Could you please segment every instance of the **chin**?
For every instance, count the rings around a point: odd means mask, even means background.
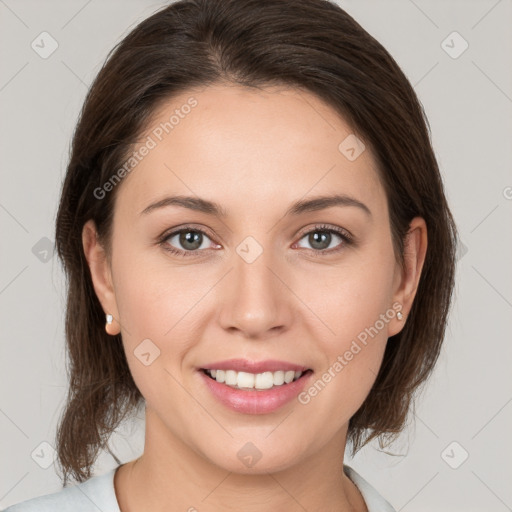
[[[291,447],[286,451],[281,443],[256,442],[246,441],[244,442],[234,442],[228,447],[224,448],[219,445],[220,451],[213,453],[205,453],[205,456],[215,465],[227,471],[238,474],[245,475],[264,475],[268,473],[273,473],[285,470],[301,462],[297,458],[299,446],[295,449]]]

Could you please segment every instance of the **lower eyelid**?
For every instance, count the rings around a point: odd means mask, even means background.
[[[313,229],[303,234],[294,245],[296,245],[303,239],[310,234],[314,232],[327,232],[338,237],[340,241],[336,246],[328,249],[318,250],[319,249],[303,248],[316,253],[320,253],[329,254],[336,251],[344,246],[349,244],[351,241],[349,236],[332,229]]]
[[[170,244],[169,240],[185,232],[195,232],[200,233],[209,240],[213,244],[218,246],[207,233],[201,230],[196,228],[192,229],[190,227],[189,229],[185,228],[167,234],[162,238],[160,243],[163,245],[166,250],[179,254],[189,255],[193,255],[204,251],[207,249],[201,249],[187,250],[178,248]]]
[[[164,236],[161,240],[162,245],[166,245],[171,247],[165,247],[167,251],[180,255],[191,256],[196,255],[208,249],[200,249],[190,250],[180,249],[171,245],[166,241],[184,232],[195,232],[199,233],[208,238],[217,248],[221,246],[213,241],[211,236],[200,228],[182,228],[182,229],[172,232]],[[308,235],[315,232],[327,232],[335,235],[342,240],[338,245],[333,248],[320,250],[316,249],[304,248],[305,249],[320,254],[324,253],[329,254],[337,251],[339,246],[342,247],[351,243],[351,238],[349,235],[332,228],[315,227],[302,234],[294,244],[295,245]]]

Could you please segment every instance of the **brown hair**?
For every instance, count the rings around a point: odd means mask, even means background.
[[[443,185],[430,140],[430,129],[424,111],[410,83],[388,52],[339,6],[326,0],[182,0],[169,5],[140,23],[113,49],[88,92],[75,132],[56,221],[56,246],[67,276],[66,338],[68,355],[69,392],[56,437],[58,460],[64,471],[64,486],[70,473],[78,482],[89,478],[99,450],[108,447],[108,438],[130,411],[144,401],[130,374],[120,335],[113,338],[105,332],[105,314],[95,293],[80,237],[86,220],[94,219],[101,242],[109,253],[114,202],[120,184],[100,200],[93,194],[120,168],[158,106],[175,95],[196,88],[224,82],[249,87],[284,85],[311,91],[339,113],[373,153],[387,197],[393,243],[397,260],[403,264],[404,239],[413,216],[424,217],[428,232],[428,249],[415,300],[403,329],[387,345],[382,366],[367,400],[350,420],[348,436],[354,452],[375,437],[391,439],[403,429],[414,393],[434,368],[443,341],[454,283],[457,231],[444,194]]]

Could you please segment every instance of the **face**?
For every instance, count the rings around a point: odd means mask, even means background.
[[[92,266],[95,289],[106,312],[111,312],[121,333],[131,373],[146,402],[147,418],[170,440],[179,441],[206,460],[233,472],[268,472],[298,464],[328,446],[343,445],[348,422],[368,394],[378,372],[388,337],[398,332],[403,322],[396,320],[397,301],[405,315],[410,298],[393,250],[386,197],[371,152],[350,144],[353,131],[336,112],[312,94],[292,89],[267,88],[263,91],[219,85],[179,95],[160,107],[136,149],[142,158],[118,186],[114,212],[111,265]],[[279,385],[280,373],[272,389],[238,391],[223,383],[215,383],[203,370],[233,359],[264,363],[261,368],[226,366],[246,370],[242,376],[230,373],[244,387],[254,374],[297,366],[307,370],[295,383]],[[305,206],[311,199],[338,194],[344,201]],[[242,459],[245,452],[263,454],[252,470]],[[190,196],[188,203],[171,200],[157,204],[172,196]],[[267,376],[255,378],[265,385]],[[216,203],[219,211],[203,202]]]

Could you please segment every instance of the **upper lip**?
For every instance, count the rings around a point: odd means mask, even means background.
[[[231,359],[207,364],[206,366],[202,366],[201,369],[216,370],[233,370],[238,372],[242,371],[255,374],[259,373],[281,371],[304,371],[308,370],[308,367],[284,361],[275,360],[253,361],[242,359]]]

